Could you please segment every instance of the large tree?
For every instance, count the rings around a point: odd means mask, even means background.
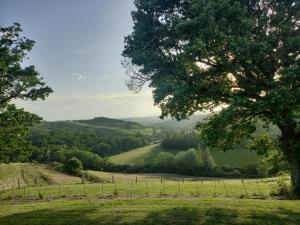
[[[162,117],[171,116],[180,120],[188,117],[197,111],[213,110],[217,107],[221,110],[210,118],[208,122],[200,126],[204,139],[212,146],[227,149],[247,138],[255,131],[255,125],[258,120],[277,125],[281,132],[280,143],[281,149],[290,163],[292,184],[296,191],[300,192],[300,140],[299,119],[300,97],[300,45],[299,26],[300,2],[292,0],[139,0],[135,0],[136,10],[132,12],[134,25],[132,34],[125,38],[124,63],[128,70],[129,78],[128,85],[131,89],[138,90],[147,82],[154,89],[153,94],[155,103],[161,107]]]
[[[13,161],[23,161],[27,159],[30,153],[31,145],[24,138],[27,134],[30,126],[42,119],[38,116],[17,108],[10,102],[17,99],[28,100],[44,99],[52,92],[51,88],[46,85],[42,78],[36,70],[34,66],[22,66],[22,62],[27,58],[27,54],[33,47],[35,42],[31,40],[21,36],[22,30],[19,23],[16,23],[8,27],[0,27],[0,161],[8,162]]]

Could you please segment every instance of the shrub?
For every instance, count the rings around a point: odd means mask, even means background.
[[[65,166],[65,171],[70,174],[78,176],[80,176],[82,173],[83,168],[82,163],[80,160],[74,157],[73,157],[69,160],[68,161]]]
[[[292,185],[287,184],[285,181],[284,177],[280,177],[275,186],[273,186],[270,192],[270,196],[282,196],[290,198],[294,197],[293,196],[293,192],[291,186]]]
[[[101,179],[101,178],[86,171],[82,174],[83,179],[87,180],[87,181],[96,183],[104,181]]]
[[[175,165],[175,156],[173,154],[166,152],[162,152],[158,154],[154,162],[154,165],[158,168],[162,169],[163,170],[174,169]]]
[[[195,149],[190,149],[187,151],[180,152],[176,154],[176,165],[179,170],[188,171],[194,171],[198,169],[201,165],[201,160],[198,153]]]

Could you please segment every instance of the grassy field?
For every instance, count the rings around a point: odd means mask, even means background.
[[[86,225],[112,224],[143,225],[194,225],[203,224],[207,225],[212,224],[257,224],[280,225],[285,224],[289,225],[296,224],[300,224],[300,205],[298,201],[276,200],[248,200],[226,199],[184,199],[162,198],[145,198],[143,199],[109,199],[87,200],[57,200],[49,202],[42,201],[26,202],[22,203],[8,202],[1,203],[0,218],[0,224],[11,225],[71,225],[75,224]]]
[[[112,163],[120,165],[136,165],[153,164],[156,157],[159,153],[163,151],[167,151],[167,150],[162,149],[159,144],[151,145],[136,149],[116,155],[110,157],[109,159]],[[217,165],[222,166],[228,165],[233,168],[244,168],[250,165],[255,165],[258,163],[259,157],[256,153],[245,150],[237,149],[238,150],[233,150],[225,152],[213,152],[211,153]],[[168,151],[169,152],[174,153],[174,151]]]
[[[2,191],[7,189],[11,189],[13,187],[17,187],[34,186],[36,182],[41,185],[45,186],[46,185],[61,184],[59,183],[70,184],[80,183],[81,179],[78,177],[72,176],[56,171],[48,169],[43,165],[38,165],[26,163],[19,163],[1,164],[0,162],[0,186]]]
[[[126,224],[131,225],[136,224],[149,225],[170,224],[174,225],[215,224],[300,224],[300,202],[295,200],[278,200],[270,197],[269,192],[276,183],[277,178],[259,179],[219,179],[183,176],[172,174],[128,174],[93,171],[87,172],[102,179],[101,183],[81,183],[81,179],[48,169],[47,166],[17,163],[15,164],[0,164],[0,184],[3,185],[9,182],[11,188],[2,190],[0,185],[0,224],[11,225],[69,225],[78,224],[82,225],[115,224]],[[19,187],[16,181],[22,174],[26,177]],[[38,184],[32,183],[36,178]],[[47,177],[47,181],[42,177]]]
[[[67,197],[105,197],[109,196],[134,197],[138,196],[141,197],[150,196],[155,197],[159,196],[188,197],[229,197],[250,198],[257,197],[264,198],[268,197],[271,190],[276,184],[277,178],[259,179],[221,179],[184,176],[173,174],[131,174],[113,173],[94,171],[87,172],[102,179],[102,183],[90,183],[85,181],[83,185],[81,179],[48,169],[44,166],[40,166],[29,164],[2,164],[0,168],[6,172],[8,167],[12,171],[9,176],[3,177],[0,181],[0,199],[37,199],[41,198],[48,199]],[[27,179],[23,183],[22,174],[28,174],[24,177],[31,177],[31,180]],[[23,168],[27,168],[24,173],[17,173]],[[18,180],[22,180],[19,185]]]

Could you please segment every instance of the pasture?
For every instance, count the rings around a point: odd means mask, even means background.
[[[163,151],[172,153],[176,153],[179,151],[166,150],[161,148],[159,144],[149,145],[144,147],[135,149],[109,157],[110,162],[114,164],[121,165],[140,165],[153,164],[156,157],[159,153]],[[251,165],[257,165],[259,160],[259,156],[255,152],[251,152],[247,150],[238,148],[233,150],[225,152],[217,151],[212,151],[211,153],[217,165],[222,166],[229,166],[233,168],[245,168]]]

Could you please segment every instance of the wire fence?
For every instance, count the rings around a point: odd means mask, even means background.
[[[35,180],[34,185],[30,186],[23,185],[19,180],[13,184],[5,183],[0,183],[0,200],[13,200],[46,199],[75,198],[104,198],[123,197],[130,198],[153,197],[163,197],[161,196],[178,198],[199,197],[222,197],[245,198],[264,198],[268,197],[271,189],[276,183],[277,179],[212,179],[206,180],[202,179],[186,180],[184,177],[176,179],[170,180],[162,178],[154,180],[140,179],[137,177],[133,180],[117,180],[113,175],[111,181],[99,183],[87,183],[83,182],[79,184],[66,184],[44,185],[40,185],[36,179]]]

